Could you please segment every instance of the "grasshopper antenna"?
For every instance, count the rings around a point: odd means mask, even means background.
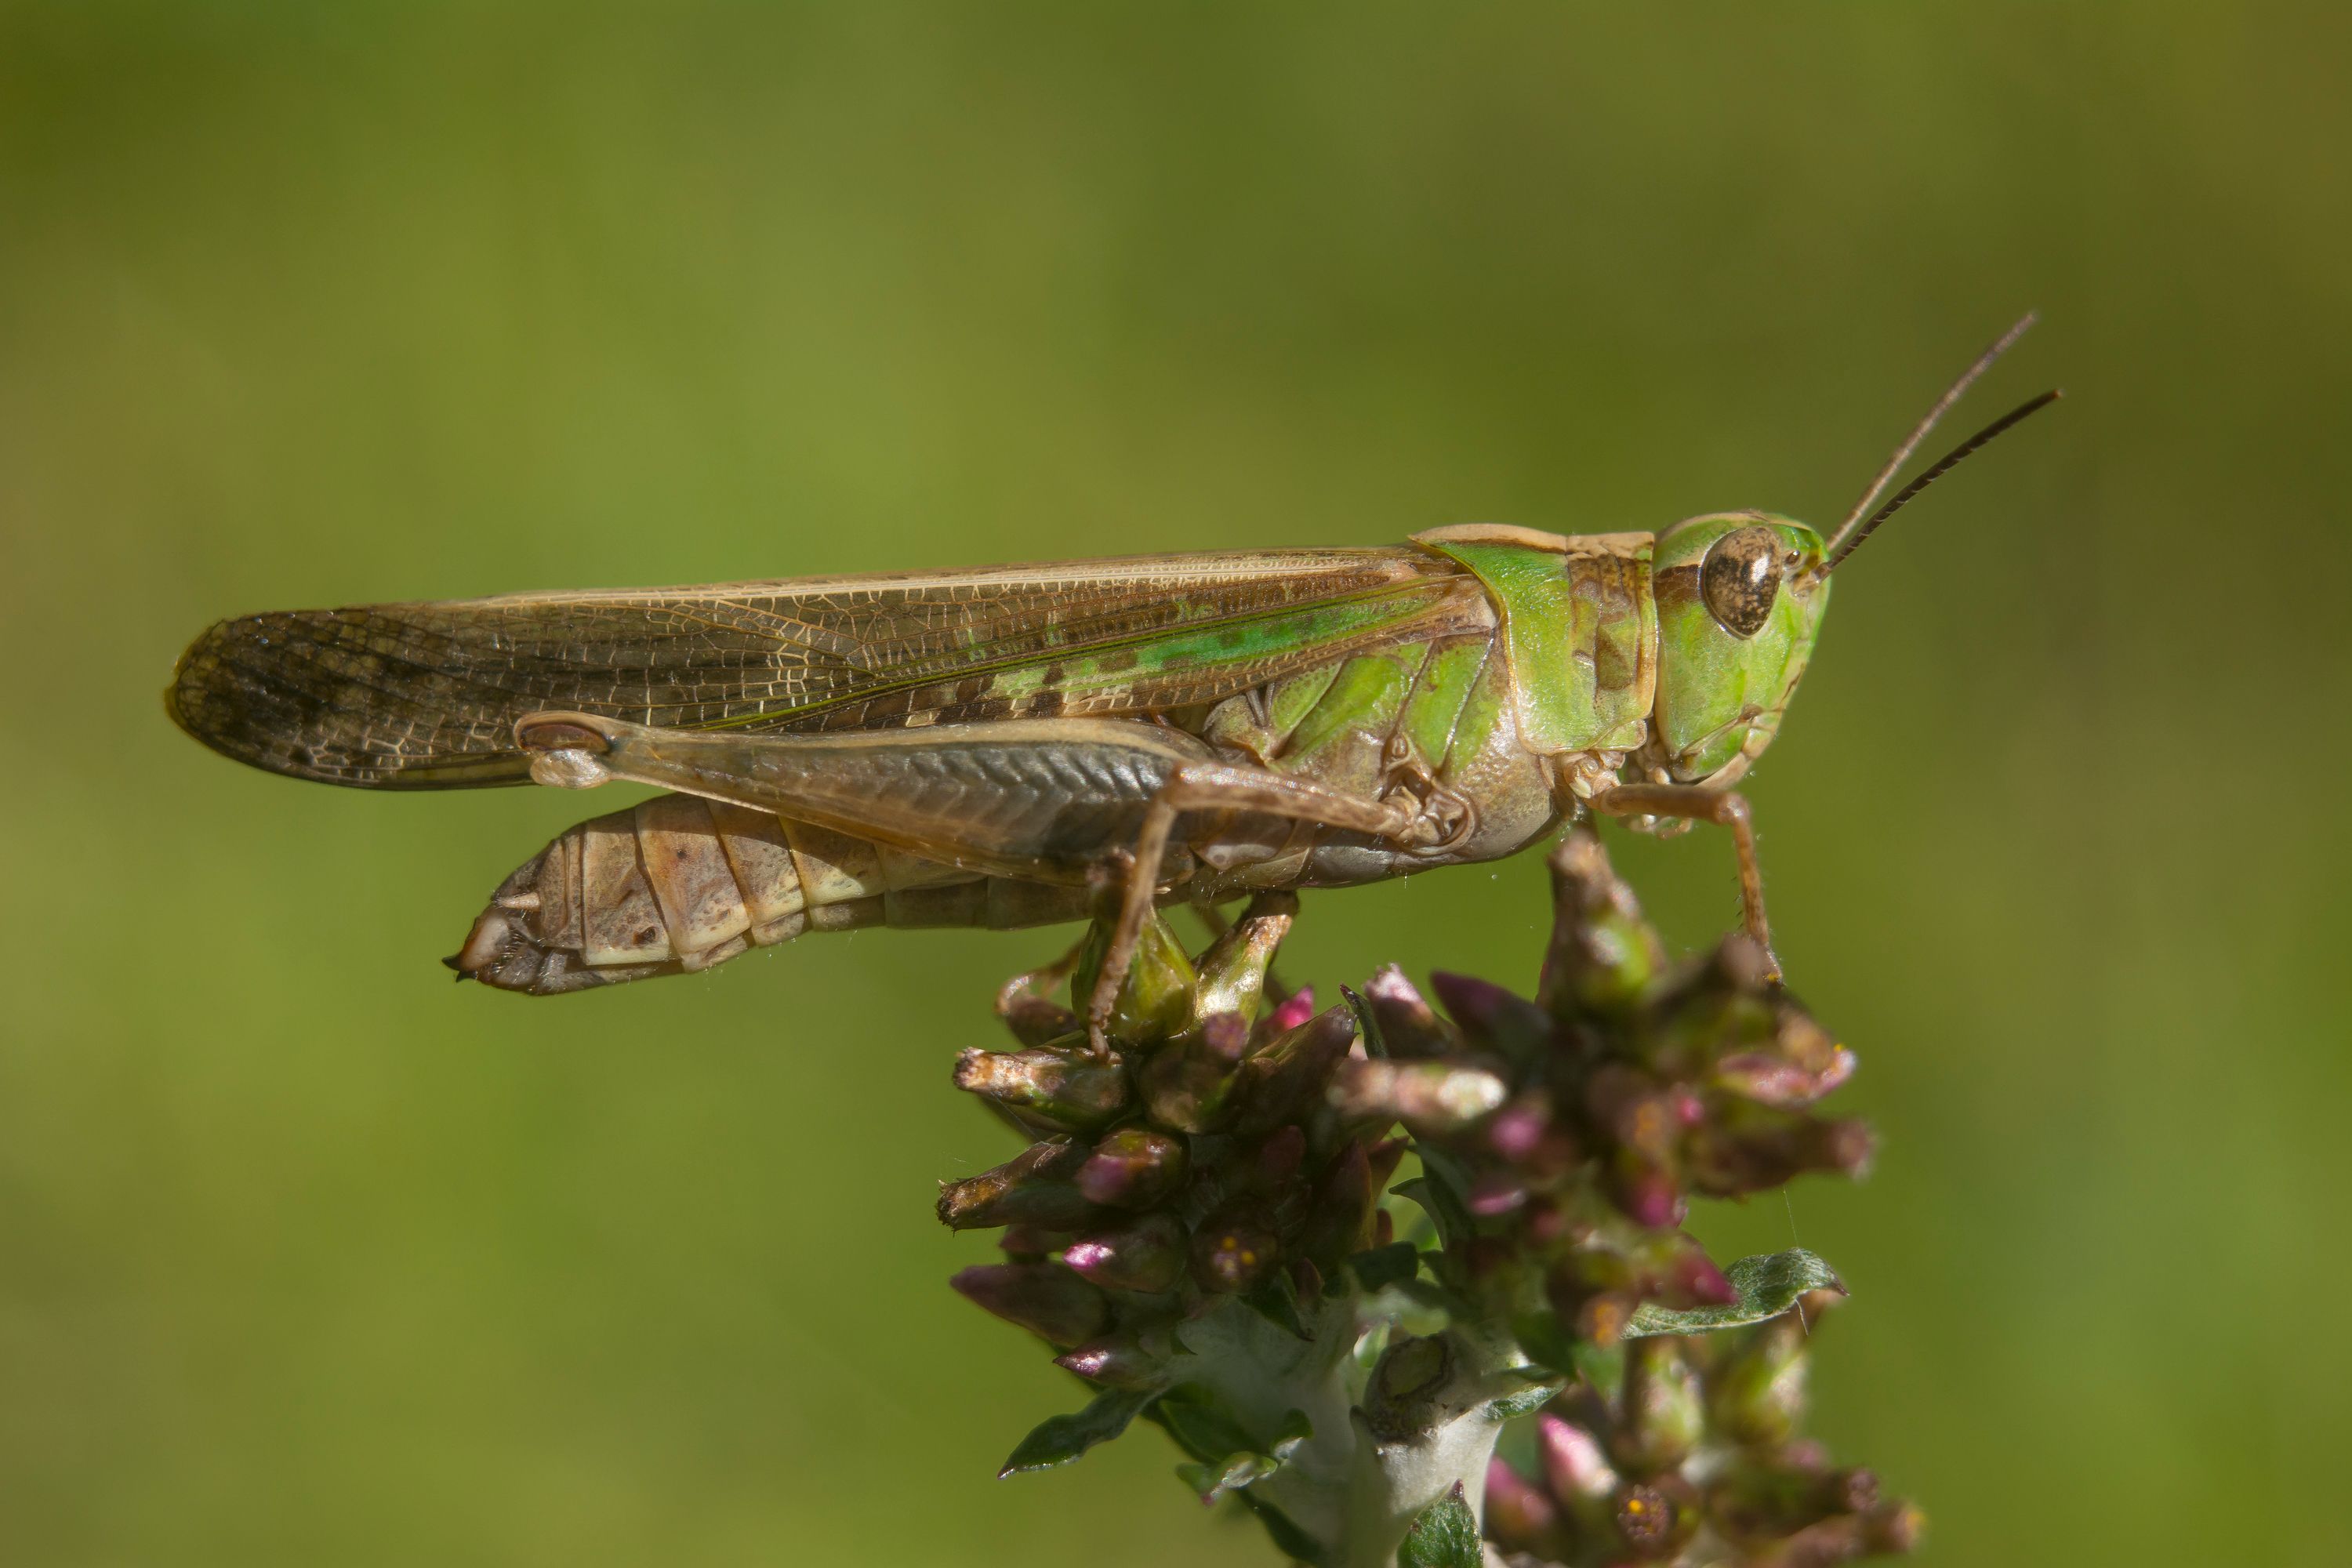
[[[1991,344],[1944,394],[1889,458],[1832,537],[1825,550],[1825,561],[1832,565],[1851,552],[1860,539],[1848,540],[1908,459],[1963,394],[2039,319],[2036,313],[2029,311]],[[1867,526],[1874,527],[1885,519],[1881,515]]]
[[[2063,397],[2062,390],[2053,388],[2012,409],[1936,462],[1903,489],[1881,509],[1858,526],[1841,530],[1838,539],[1846,540],[1841,547],[1834,541],[1816,575],[1826,576],[1856,550],[1885,521],[1939,478],[2008,429]]]

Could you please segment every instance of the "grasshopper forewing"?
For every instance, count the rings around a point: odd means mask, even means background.
[[[874,578],[813,578],[660,590],[547,594],[260,615],[215,624],[182,658],[166,705],[183,729],[237,761],[307,779],[383,790],[630,780],[671,792],[572,828],[501,884],[452,966],[503,989],[547,994],[708,966],[803,931],[877,924],[1024,926],[1083,915],[1093,879],[1119,878],[1119,915],[1088,1011],[1097,1037],[1152,902],[1209,902],[1256,890],[1346,885],[1517,852],[1570,817],[1600,811],[1644,826],[1702,818],[1734,828],[1748,927],[1769,940],[1745,801],[1732,789],[1773,736],[1816,640],[1834,566],[1918,488],[2044,399],[2005,418],[1864,520],[1930,416],[1832,538],[1766,512],[1707,513],[1653,533],[1564,536],[1499,525],[1436,529],[1393,548],[1197,553]],[[1948,393],[1942,410],[2024,326],[2021,322]]]

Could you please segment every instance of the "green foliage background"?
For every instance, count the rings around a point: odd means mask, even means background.
[[[1844,1105],[1878,1120],[1887,1152],[1873,1182],[1701,1221],[1727,1251],[1814,1247],[1855,1287],[1820,1363],[1827,1436],[1933,1510],[1932,1563],[2346,1562],[2352,1348],[2326,1325],[2346,1301],[2346,615],[2352,25],[2320,4],[1198,5],[41,4],[0,3],[0,1558],[26,1564],[1191,1563],[1265,1548],[1185,1502],[1150,1435],[1061,1475],[992,1480],[1012,1441],[1076,1390],[941,1283],[980,1249],[931,1222],[930,1188],[1010,1149],[945,1078],[998,979],[1055,939],[929,932],[812,939],[707,977],[543,1005],[450,985],[437,965],[493,883],[584,805],[544,791],[397,799],[299,786],[232,767],[172,731],[156,700],[179,646],[212,617],[263,607],[1217,546],[1382,542],[1450,521],[1616,530],[1749,503],[1832,521],[1937,387],[2026,306],[2047,321],[1968,411],[1977,420],[2053,380],[2071,396],[1889,529],[1849,570],[1807,687],[1753,790],[1790,972],[1864,1060]],[[1530,981],[1545,911],[1536,860],[1312,900],[1288,968],[1329,986],[1391,957]],[[1702,942],[1734,916],[1728,847],[1706,833],[1621,856],[1680,940]]]

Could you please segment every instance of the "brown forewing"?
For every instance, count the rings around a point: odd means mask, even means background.
[[[1477,619],[1486,613],[1473,581],[1450,561],[1408,545],[1391,548],[1181,554],[885,577],[813,578],[651,590],[590,591],[264,614],[216,623],[184,654],[166,701],[183,729],[227,755],[266,769],[332,783],[375,787],[437,787],[521,782],[528,769],[511,742],[514,721],[534,710],[576,710],[665,728],[880,728],[987,715],[988,677],[1150,643],[1173,632],[1260,620],[1329,602],[1394,599],[1396,612],[1375,627],[1297,654],[1319,658]],[[1270,672],[1243,637],[1232,656],[1154,673],[1147,658],[1111,692],[1097,689],[1085,703],[1089,713],[1147,713],[1246,689]]]

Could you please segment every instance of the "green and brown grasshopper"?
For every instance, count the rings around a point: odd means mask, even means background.
[[[1024,927],[1085,916],[1093,883],[1117,877],[1118,918],[1089,1001],[1097,1043],[1153,903],[1207,903],[1260,890],[1347,885],[1510,855],[1588,812],[1656,826],[1706,819],[1733,831],[1747,929],[1769,939],[1747,803],[1733,788],[1773,737],[1814,646],[1836,568],[1888,515],[1957,461],[2058,395],[2024,404],[1870,510],[1937,419],[2027,325],[2030,316],[1995,343],[1935,405],[1828,541],[1797,521],[1754,511],[1697,515],[1659,531],[1562,536],[1507,526],[1440,527],[1394,547],[1174,554],[970,571],[498,597],[257,615],[214,625],[182,657],[166,704],[185,731],[239,762],[323,782],[385,790],[629,780],[671,792],[572,827],[501,884],[451,966],[497,987],[542,994],[709,967],[752,946],[861,925]]]

